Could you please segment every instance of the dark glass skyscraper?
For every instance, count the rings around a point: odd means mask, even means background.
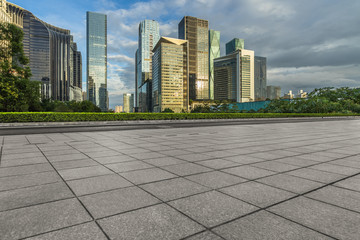
[[[102,111],[107,111],[108,107],[107,75],[107,16],[104,14],[91,12],[87,12],[87,99],[92,102],[96,105],[101,108]]]
[[[266,57],[255,56],[254,63],[254,78],[255,96],[255,100],[257,101],[261,101],[266,99],[267,91],[267,81],[266,83],[267,77]]]

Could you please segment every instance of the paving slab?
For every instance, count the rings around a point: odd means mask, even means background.
[[[276,174],[276,172],[263,169],[249,166],[238,166],[240,167],[235,167],[222,170],[224,172],[236,175],[243,178],[252,180],[255,179],[265,177],[271,175]]]
[[[198,183],[207,187],[215,189],[224,187],[247,181],[247,180],[242,178],[225,173],[218,171],[214,171],[210,172],[202,173],[194,175],[192,175],[185,178]]]
[[[267,162],[256,163],[249,166],[252,166],[268,170],[276,172],[281,172],[290,171],[298,168],[300,167],[288,164],[272,161],[265,161]]]
[[[284,174],[280,174],[268,177],[257,180],[258,182],[282,189],[295,193],[297,193],[301,194],[320,187],[324,185],[324,184],[305,179],[292,176]]]
[[[97,162],[91,159],[83,159],[81,160],[64,161],[58,162],[54,162],[52,165],[58,170],[68,169],[85,167],[92,166],[100,165]]]
[[[137,187],[131,187],[89,195],[85,196],[79,198],[84,204],[85,206],[95,218],[101,218],[112,215],[136,209],[155,204],[161,202],[152,196],[141,189]]]
[[[300,169],[288,172],[286,174],[298,177],[304,178],[309,180],[316,181],[328,184],[329,183],[337,181],[346,177],[345,175],[338,174],[334,173],[326,172],[309,168],[303,168],[301,169]]]
[[[111,239],[125,239],[148,240],[157,240],[161,239],[174,240],[180,239],[201,231],[205,229],[203,227],[165,204],[161,204],[155,206],[149,207],[126,213],[103,219],[98,222]]]
[[[65,183],[61,182],[56,182],[58,183],[54,183],[37,186],[0,192],[0,211],[9,210],[22,207],[39,204],[62,199],[74,197],[74,196]]]
[[[91,166],[89,167],[85,167],[69,169],[59,170],[59,174],[66,180],[80,179],[83,178],[97,176],[109,174],[112,174],[113,172],[103,166]]]
[[[298,223],[338,239],[351,240],[359,239],[360,233],[360,214],[321,202],[302,197],[300,197],[270,208],[269,211],[273,212]]]
[[[25,158],[15,159],[5,160],[3,159],[2,158],[0,167],[11,167],[16,166],[31,165],[35,164],[48,163],[47,159],[43,156],[37,156],[39,157]]]
[[[149,168],[152,168],[153,166],[142,161],[132,161],[128,162],[124,162],[120,163],[108,164],[106,166],[114,171],[119,173],[124,172]]]
[[[297,195],[290,192],[279,189],[255,182],[248,182],[242,183],[234,186],[223,188],[218,190],[234,197],[263,208],[269,206],[296,196]]]
[[[349,178],[345,180],[338,182],[333,185],[337,186],[342,187],[356,191],[360,192],[360,175],[357,175],[357,176]]]
[[[163,157],[159,158],[149,159],[142,160],[145,162],[158,167],[166,166],[170,165],[174,165],[178,164],[187,163],[186,161],[177,159],[178,158],[172,157]]]
[[[310,167],[310,168],[327,172],[341,174],[351,176],[349,175],[360,174],[360,169],[355,168],[331,164],[326,163],[322,163],[324,164],[317,165]]]
[[[38,173],[42,172],[53,171],[53,170],[52,166],[48,163],[39,163],[41,164],[25,165],[20,166],[8,167],[4,168],[0,167],[0,177],[14,176],[17,175],[24,175],[34,173]]]
[[[261,211],[247,216],[213,229],[217,233],[225,238],[229,240],[236,240],[240,239],[253,240],[308,240],[329,240],[333,238],[331,238],[305,227],[270,213],[263,211]]]
[[[203,232],[190,237],[186,238],[186,240],[221,240],[224,238],[221,238],[213,233],[209,231],[205,231],[207,232]]]
[[[194,174],[199,173],[205,172],[212,171],[212,169],[202,166],[192,163],[183,163],[185,164],[180,164],[168,166],[161,167],[164,169],[180,176],[185,176]]]
[[[166,180],[158,182],[142,185],[141,188],[149,192],[164,201],[168,201],[188,196],[203,192],[211,190],[209,188],[205,187],[193,182],[183,178],[176,178],[174,179]]]
[[[212,191],[169,202],[169,204],[183,213],[207,227],[212,227],[244,215],[257,210],[258,208],[246,203],[236,199],[215,191]]]
[[[107,164],[116,163],[132,161],[138,160],[129,156],[123,155],[116,155],[116,156],[98,157],[94,157],[93,159],[101,164]]]
[[[151,168],[147,169],[139,170],[129,172],[121,173],[119,174],[131,182],[135,184],[141,184],[164,180],[177,177],[177,176],[173,174],[158,168]]]
[[[96,223],[92,222],[88,223],[82,224],[76,226],[70,227],[63,229],[43,234],[34,237],[26,238],[29,240],[63,240],[67,239],[86,240],[107,240],[106,236],[105,235],[97,225]]]
[[[79,196],[87,194],[91,194],[99,192],[107,191],[109,190],[133,186],[133,184],[116,174],[108,174],[110,175],[105,175],[99,176],[80,179],[69,181],[67,182],[68,184],[77,196]]]
[[[28,207],[2,212],[0,212],[0,236],[4,239],[16,239],[23,238],[62,228],[89,221],[91,220],[91,218],[86,211],[76,199],[69,199]]]
[[[230,161],[221,159],[212,159],[214,160],[209,160],[201,161],[197,162],[197,164],[214,169],[220,169],[227,168],[231,167],[238,166],[241,164]]]

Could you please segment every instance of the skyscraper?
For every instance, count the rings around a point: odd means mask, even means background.
[[[245,102],[254,101],[254,52],[250,50],[240,49],[232,53],[220,58],[214,59],[214,96],[215,100],[229,100],[239,102]]]
[[[266,99],[267,85],[266,81],[267,77],[266,68],[266,59],[265,57],[255,56],[254,63],[254,76],[255,96],[255,100],[258,101],[262,101]]]
[[[123,95],[123,103],[124,109],[123,109],[125,113],[128,113],[133,112],[134,106],[134,94],[126,93],[124,94]]]
[[[240,49],[244,49],[244,39],[234,38],[234,39],[227,43],[226,46],[226,55],[230,54],[235,51]]]
[[[189,98],[193,100],[204,100],[209,99],[209,36],[208,21],[189,16],[185,16],[181,21],[178,26],[178,33],[179,39],[189,40]]]
[[[136,99],[136,106],[139,112],[146,112],[151,110],[151,102],[149,102],[151,91],[149,92],[148,90],[151,85],[152,77],[152,63],[153,49],[160,38],[159,25],[157,21],[151,20],[145,20],[139,23],[139,36],[138,49],[136,53],[136,87],[135,91]]]
[[[87,12],[87,88],[88,100],[92,102],[97,106],[103,111],[107,111],[108,107],[107,77],[107,16],[104,14],[91,12]]]
[[[153,95],[153,112],[161,112],[168,108],[172,109],[175,112],[180,112],[183,110],[188,110],[188,88],[187,84],[188,74],[188,41],[172,38],[162,37],[154,48],[153,65],[153,83],[152,87]]]
[[[55,100],[66,101],[70,100],[70,92],[75,86],[73,84],[73,75],[74,63],[72,58],[73,54],[72,46],[74,45],[73,38],[70,34],[70,30],[60,28],[49,24],[41,20],[28,11],[14,4],[2,0],[2,7],[5,2],[6,4],[6,10],[10,17],[10,22],[23,29],[24,35],[23,43],[25,55],[29,58],[29,66],[32,73],[31,80],[42,82],[41,91],[42,98],[51,98]]]
[[[214,100],[214,59],[220,57],[220,32],[218,31],[213,30],[209,30],[209,98],[210,100]]]
[[[267,86],[267,98],[269,98],[271,100],[275,99],[279,99],[281,96],[281,88],[280,86],[276,86],[270,85],[271,86]]]

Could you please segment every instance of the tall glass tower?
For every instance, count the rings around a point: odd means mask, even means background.
[[[209,99],[209,36],[208,21],[189,16],[185,16],[178,25],[178,33],[179,39],[189,40],[189,98],[192,100],[205,100]]]
[[[220,57],[220,32],[218,31],[213,30],[209,30],[209,98],[210,100],[214,100],[214,59]]]
[[[138,49],[136,55],[136,102],[136,106],[140,112],[146,112],[151,110],[151,104],[149,101],[151,92],[148,91],[149,85],[151,85],[152,77],[152,63],[153,49],[159,40],[160,36],[159,25],[157,21],[151,20],[145,20],[139,23],[139,36]]]
[[[104,14],[91,12],[87,12],[87,99],[92,102],[97,106],[103,111],[107,111],[108,107],[107,75],[107,16]]]

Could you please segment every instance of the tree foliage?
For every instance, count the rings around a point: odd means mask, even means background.
[[[278,100],[274,100],[266,107],[265,112],[278,113],[360,113],[360,88],[352,88],[344,87],[336,89],[331,87],[322,88],[316,89],[309,94],[307,99],[295,99],[291,101]]]
[[[22,40],[23,42],[23,33],[21,29],[12,24],[6,23],[0,23],[0,111],[35,111],[40,110],[40,82],[30,81],[31,73],[30,69],[27,65],[29,61],[24,54]]]

